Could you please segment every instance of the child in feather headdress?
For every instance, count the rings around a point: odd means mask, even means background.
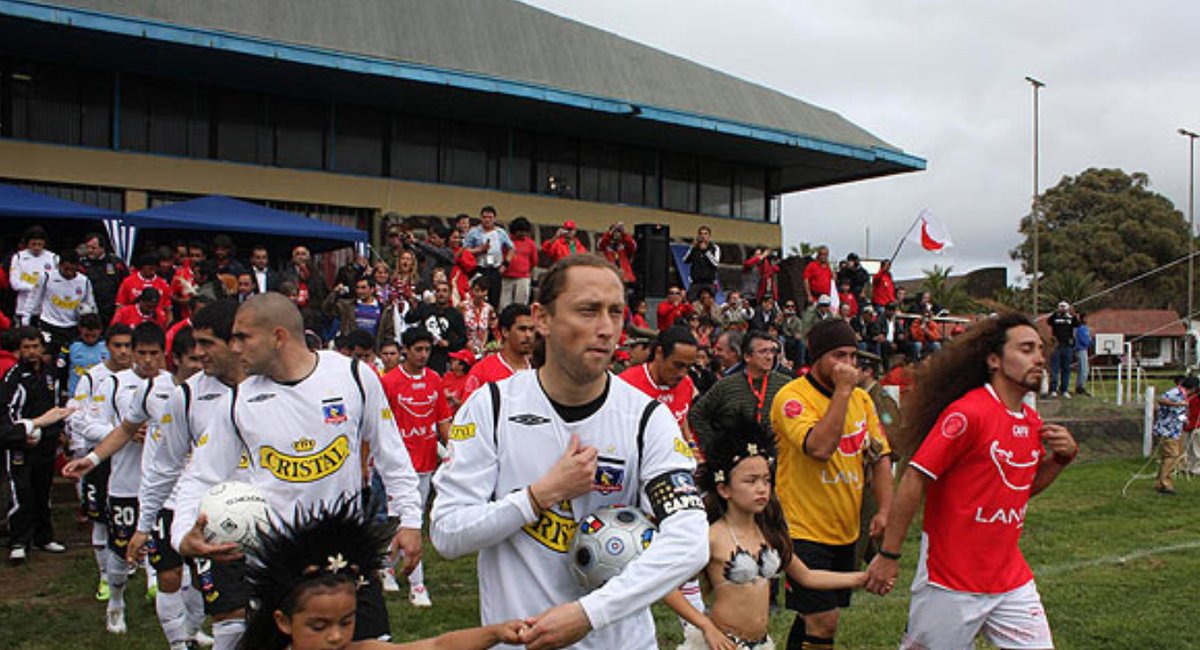
[[[815,589],[842,589],[863,587],[866,573],[841,573],[809,569],[800,559],[794,556],[781,506],[774,492],[773,475],[776,450],[773,439],[756,421],[749,419],[728,431],[715,431],[704,450],[705,462],[700,467],[698,484],[706,491],[705,500],[709,523],[710,561],[701,575],[702,584],[712,599],[707,615],[691,606],[677,590],[663,600],[693,627],[685,627],[685,641],[680,650],[769,650],[775,647],[768,634],[770,581],[784,573],[803,586]]]
[[[356,592],[380,567],[389,541],[395,533],[393,524],[371,522],[358,497],[341,499],[326,510],[298,513],[294,523],[277,525],[261,533],[257,543],[246,549],[249,563],[248,577],[253,591],[252,604],[246,633],[238,647],[242,650],[367,650],[401,648],[412,650],[488,649],[498,643],[517,643],[522,623],[517,621],[447,633],[435,638],[400,644],[393,644],[373,640],[353,641],[356,610]]]

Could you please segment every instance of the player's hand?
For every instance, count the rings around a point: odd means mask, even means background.
[[[737,645],[715,625],[711,624],[703,630],[704,639],[707,645],[710,650],[737,650]]]
[[[35,428],[43,428],[58,423],[76,411],[78,409],[71,407],[54,407],[37,417],[32,419],[32,423]]]
[[[143,422],[134,433],[131,438],[132,442],[140,444],[144,443],[145,438],[148,430],[148,422]]]
[[[857,385],[859,377],[859,371],[854,365],[845,363],[838,363],[833,367],[832,374],[835,385],[835,389],[851,389]]]
[[[521,634],[527,627],[523,621],[519,620],[512,620],[507,622],[491,625],[486,628],[492,635],[491,642],[498,644],[519,644],[521,641]]]
[[[886,513],[879,512],[872,517],[869,523],[869,537],[877,539],[881,538],[885,531],[887,520]]]
[[[547,507],[562,500],[571,499],[589,492],[592,488],[596,473],[598,452],[595,447],[581,445],[578,434],[572,434],[567,449],[547,474],[542,477],[534,486],[534,491],[541,505]]]
[[[94,468],[95,466],[90,459],[85,457],[70,461],[65,465],[61,471],[62,475],[66,478],[75,479],[80,479]]]
[[[133,535],[128,543],[125,559],[129,564],[140,564],[146,553],[146,545],[149,539],[149,534],[137,530]]]
[[[876,553],[866,572],[866,590],[871,593],[882,596],[887,594],[894,588],[898,572],[898,561],[886,558]]]
[[[421,560],[422,552],[421,530],[412,528],[399,528],[391,543],[389,551],[392,558],[398,559],[402,556],[404,560],[403,575],[409,575]]]
[[[207,521],[207,516],[201,512],[192,528],[185,535],[180,542],[179,553],[184,556],[191,557],[204,557],[217,562],[225,562],[241,559],[243,555],[238,544],[230,543],[213,544],[205,541],[203,529]]]
[[[580,640],[591,631],[591,624],[579,601],[574,601],[553,607],[534,617],[527,618],[524,623],[528,626],[520,633],[520,642],[525,644],[528,650],[552,650],[570,645]]]
[[[1078,453],[1078,445],[1068,429],[1060,425],[1054,424],[1044,424],[1040,431],[1041,438],[1046,448],[1053,454],[1057,456],[1073,458]]]

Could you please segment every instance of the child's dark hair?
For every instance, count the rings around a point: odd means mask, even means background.
[[[353,592],[378,572],[388,545],[395,532],[395,524],[374,522],[369,514],[377,510],[374,503],[364,506],[361,494],[347,494],[331,505],[320,504],[308,510],[297,509],[292,523],[272,523],[271,529],[262,532],[257,543],[247,549],[247,577],[253,596],[245,634],[237,647],[241,650],[284,650],[292,641],[277,628],[273,613],[279,611],[289,617],[302,609],[306,598],[315,592],[348,588]]]
[[[774,491],[774,478],[776,451],[774,439],[766,429],[754,419],[742,417],[727,430],[717,426],[703,448],[705,461],[698,469],[698,484],[705,493],[704,499],[709,522],[713,523],[723,517],[728,508],[727,502],[717,491],[717,484],[729,484],[734,468],[742,461],[754,456],[763,457],[767,462],[771,472],[772,489],[766,506],[763,511],[755,515],[755,520],[767,544],[779,553],[784,566],[788,565],[792,556],[792,545],[782,507]]]

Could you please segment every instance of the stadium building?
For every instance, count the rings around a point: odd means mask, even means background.
[[[790,192],[922,169],[925,163],[832,112],[675,56],[511,0],[213,0],[65,0],[52,3],[0,0],[0,181],[106,208],[129,212],[208,194],[223,194],[368,230],[377,242],[385,215],[396,214],[418,228],[491,203],[504,223],[522,214],[539,227],[535,238],[549,237],[566,218],[576,221],[588,246],[611,224],[666,224],[675,241],[689,241],[700,224],[711,224],[728,272],[736,272],[748,245],[780,246],[780,196]]]

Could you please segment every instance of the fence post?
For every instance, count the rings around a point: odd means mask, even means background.
[[[1124,367],[1124,362],[1119,362],[1117,367],[1116,380],[1116,406],[1123,406],[1123,386],[1122,382]]]
[[[1142,452],[1144,457],[1149,457],[1152,450],[1152,427],[1154,415],[1155,397],[1155,389],[1153,385],[1149,385],[1146,389],[1145,393]]]

